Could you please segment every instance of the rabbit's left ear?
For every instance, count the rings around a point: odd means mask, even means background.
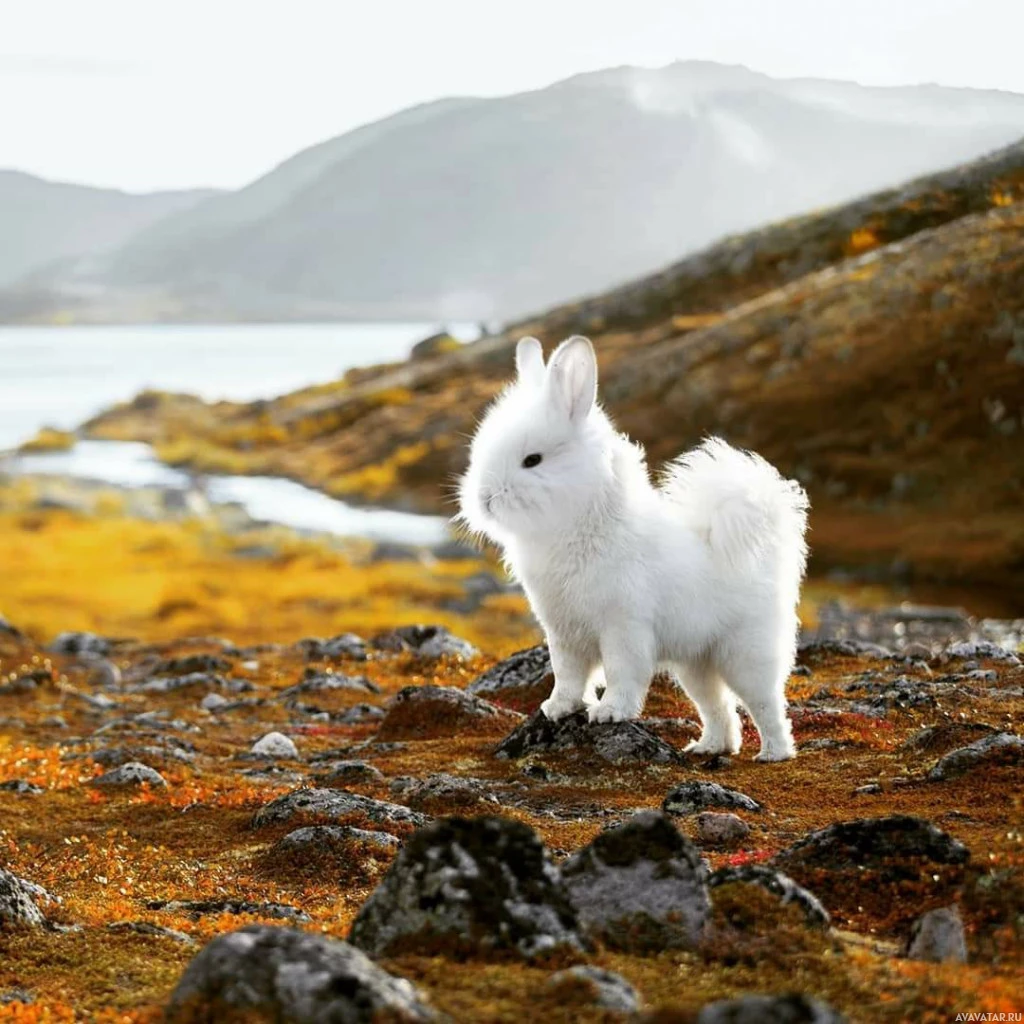
[[[597,378],[597,365],[594,350],[590,341],[583,336],[572,336],[558,347],[548,363],[547,382],[549,397],[573,422],[582,421],[589,413],[596,400]]]

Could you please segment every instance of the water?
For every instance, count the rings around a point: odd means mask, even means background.
[[[437,329],[434,325],[401,324],[287,325],[79,327],[71,328],[0,328],[0,453],[17,446],[45,425],[71,430],[96,413],[147,388],[192,393],[209,400],[266,398],[338,377],[349,368],[406,359],[413,344]],[[266,477],[204,476],[201,487],[211,502],[239,502],[253,518],[304,529],[423,545],[439,543],[447,534],[445,519],[377,509],[355,508],[289,480]],[[197,484],[188,473],[161,464],[146,444],[81,441],[71,451],[0,458],[0,471],[75,477],[127,487],[158,487],[185,491]]]
[[[0,451],[11,448],[33,436],[44,425],[70,430],[103,409],[148,388],[191,393],[208,400],[229,399],[244,401],[274,396],[337,378],[349,368],[405,359],[415,343],[438,329],[435,324],[275,324],[193,326],[172,325],[0,328]]]

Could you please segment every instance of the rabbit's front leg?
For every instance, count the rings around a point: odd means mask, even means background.
[[[549,720],[556,721],[585,708],[584,693],[592,665],[582,652],[549,632],[548,639],[550,657],[555,680],[551,695],[540,705],[540,710]]]
[[[654,636],[650,630],[638,624],[624,623],[606,632],[601,638],[600,647],[606,683],[606,688],[601,700],[589,706],[589,721],[594,722],[618,722],[631,720],[639,717],[643,709],[656,661]]]

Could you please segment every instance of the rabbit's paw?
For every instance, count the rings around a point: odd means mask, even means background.
[[[588,719],[590,723],[608,723],[629,721],[638,717],[640,711],[630,702],[619,702],[609,699],[607,695],[599,701],[588,706]]]
[[[582,699],[568,698],[561,694],[554,693],[539,706],[542,714],[551,721],[557,721],[584,709],[586,706]]]
[[[725,754],[732,755],[738,753],[740,748],[739,743],[732,743],[726,740],[706,739],[702,738],[698,740],[692,741],[683,748],[683,753],[698,755],[716,755]]]
[[[791,759],[796,756],[796,749],[792,739],[784,742],[774,743],[764,743],[759,753],[753,759],[759,762],[777,762]]]

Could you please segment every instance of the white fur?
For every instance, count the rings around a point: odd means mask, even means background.
[[[650,481],[642,448],[619,433],[595,402],[597,367],[590,341],[576,336],[560,345],[545,368],[538,341],[523,338],[516,352],[519,377],[490,407],[472,442],[470,464],[460,484],[461,521],[502,546],[510,571],[521,582],[548,640],[556,682],[541,711],[554,720],[587,706],[591,721],[623,721],[641,714],[652,674],[661,666],[673,671],[698,709],[703,723],[702,737],[688,748],[697,753],[738,752],[742,740],[737,701],[748,710],[761,736],[760,760],[782,760],[795,754],[786,708],[785,685],[793,664],[797,629],[796,606],[805,565],[806,496],[799,484],[785,479],[766,461],[714,437],[670,464],[657,488]],[[594,699],[592,686],[602,669],[606,688],[601,700]],[[542,455],[541,465],[524,469],[523,459],[534,452]]]

